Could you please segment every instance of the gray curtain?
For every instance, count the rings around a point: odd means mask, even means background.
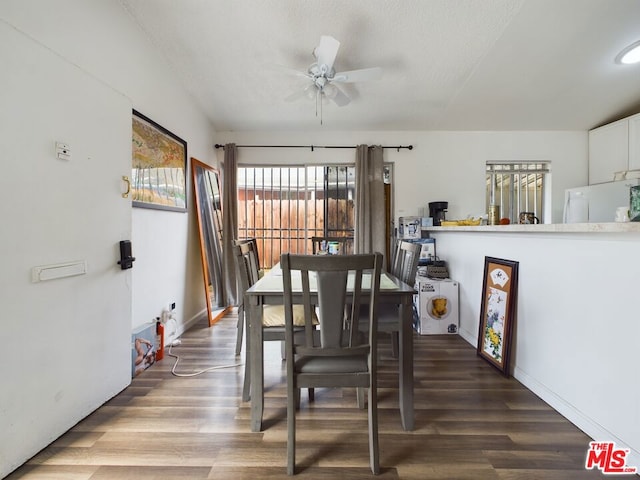
[[[224,289],[224,295],[225,305],[237,305],[238,301],[238,294],[236,268],[235,260],[233,252],[233,247],[237,234],[237,147],[233,142],[224,146],[224,161],[222,169],[223,187],[222,186],[223,202],[223,215],[222,246]]]
[[[367,253],[380,252],[384,254],[386,242],[385,233],[383,161],[383,147],[377,146],[358,145],[356,149],[356,160],[355,164],[356,180],[355,193],[356,197],[355,208],[355,219],[356,225],[354,237],[354,253]]]

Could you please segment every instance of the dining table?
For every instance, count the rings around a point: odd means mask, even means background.
[[[251,430],[255,432],[263,431],[264,397],[264,356],[262,306],[267,305],[283,305],[283,285],[282,272],[277,264],[245,292],[245,303],[249,308],[245,311],[249,316],[247,337],[246,360],[250,367],[250,382]],[[416,293],[414,287],[403,282],[388,272],[381,272],[379,303],[398,304],[399,347],[398,358],[398,382],[400,418],[403,429],[409,431],[414,429],[414,385],[413,362],[413,300]],[[301,291],[301,281],[300,272],[292,272],[292,286],[294,294]],[[362,301],[366,302],[369,292],[363,279]]]

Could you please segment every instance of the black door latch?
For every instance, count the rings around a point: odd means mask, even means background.
[[[130,240],[124,240],[120,242],[120,259],[117,263],[120,265],[122,270],[129,269],[133,267],[133,263],[136,259],[132,255],[132,249]]]

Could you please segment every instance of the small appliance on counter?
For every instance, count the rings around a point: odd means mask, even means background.
[[[431,202],[427,205],[429,205],[429,216],[433,218],[433,226],[441,226],[441,221],[445,220],[446,213],[448,208],[448,202],[439,201],[437,202]]]

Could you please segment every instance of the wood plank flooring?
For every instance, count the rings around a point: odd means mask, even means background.
[[[167,357],[133,380],[130,386],[6,478],[8,479],[125,480],[273,479],[286,477],[286,390],[284,384],[284,369],[278,342],[267,342],[265,352],[265,431],[253,434],[249,428],[250,406],[241,401],[243,368],[237,366],[190,377],[177,377],[170,373],[176,359]],[[416,430],[409,432],[402,431],[398,407],[397,362],[391,356],[389,337],[381,337],[379,369],[380,478],[429,479],[563,480],[601,478],[600,472],[583,469],[589,438],[517,381],[505,378],[476,355],[475,349],[458,336],[415,336],[415,394]],[[315,403],[309,404],[304,393],[297,424],[297,477],[320,479],[351,479],[370,478],[366,410],[357,410],[354,390],[317,390]],[[234,357],[236,315],[233,311],[210,329],[202,322],[182,336],[182,345],[172,350],[180,357],[176,372],[187,373],[218,365],[230,365],[242,360]]]

